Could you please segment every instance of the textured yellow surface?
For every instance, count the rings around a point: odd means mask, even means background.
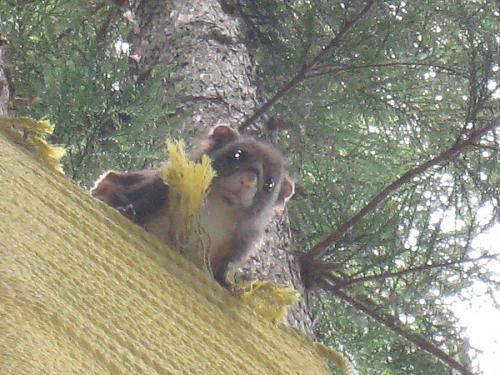
[[[98,202],[73,184],[35,159],[19,145],[13,145],[0,133],[0,374],[262,374],[329,374],[327,368],[306,339],[288,330],[278,328],[262,320],[249,309],[180,256],[111,209]]]

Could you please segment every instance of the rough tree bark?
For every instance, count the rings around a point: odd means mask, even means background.
[[[166,90],[174,89],[181,92],[181,104],[177,111],[185,116],[180,129],[183,138],[189,138],[204,131],[218,123],[225,122],[237,127],[245,118],[253,113],[258,104],[255,70],[251,58],[243,41],[244,32],[242,24],[237,16],[225,13],[217,0],[173,1],[155,1],[133,0],[130,4],[131,17],[136,27],[130,38],[136,63],[135,72],[138,80],[147,79],[150,71],[157,65],[171,65],[175,67],[165,85]],[[304,288],[299,276],[297,259],[293,254],[288,220],[285,214],[270,225],[265,242],[258,254],[241,268],[241,273],[245,279],[265,279],[292,286],[304,296]],[[301,328],[312,335],[312,318],[306,301],[303,297],[298,307],[292,310],[287,318],[289,324]],[[258,130],[258,124],[252,127]]]

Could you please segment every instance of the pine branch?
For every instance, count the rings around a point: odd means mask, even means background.
[[[346,21],[333,39],[313,58],[308,62],[304,63],[302,66],[294,76],[266,102],[249,117],[243,121],[239,128],[240,132],[244,130],[259,118],[263,114],[267,111],[290,91],[294,88],[306,78],[306,74],[310,71],[328,55],[330,55],[336,50],[343,40],[350,29],[362,18],[367,14],[377,0],[368,0],[364,8],[360,12],[350,19]]]
[[[335,288],[339,289],[344,288],[353,284],[362,283],[368,281],[378,280],[383,279],[417,273],[439,268],[443,268],[455,265],[460,264],[475,262],[480,260],[489,259],[496,259],[500,257],[500,254],[489,254],[474,258],[462,259],[454,261],[445,262],[439,263],[425,264],[405,269],[395,272],[389,272],[372,275],[356,278],[345,280],[339,280],[335,282]]]
[[[424,172],[437,165],[447,163],[456,155],[462,152],[472,145],[483,135],[500,125],[498,119],[494,119],[489,125],[479,129],[471,131],[465,140],[456,142],[450,147],[436,156],[417,166],[409,170],[378,193],[359,211],[344,223],[324,240],[316,245],[303,256],[303,261],[307,262],[319,258],[337,241],[349,230],[363,219],[368,214],[374,211],[380,203],[386,199],[391,194],[403,185]]]
[[[397,318],[392,316],[384,316],[376,311],[382,311],[382,307],[371,303],[372,307],[365,302],[350,296],[335,287],[335,283],[323,277],[322,284],[324,288],[330,291],[339,298],[350,304],[352,306],[386,327],[398,335],[404,338],[413,344],[437,358],[449,367],[458,371],[464,375],[473,375],[472,371],[465,366],[461,364],[451,356],[430,342],[423,336],[417,333],[409,332],[401,327]]]
[[[403,66],[416,67],[426,67],[433,68],[450,73],[454,75],[459,76],[464,78],[468,78],[467,74],[459,71],[449,66],[444,65],[440,64],[431,63],[415,62],[405,62],[400,61],[400,62],[377,63],[375,64],[351,65],[343,65],[336,67],[332,67],[324,70],[319,69],[306,75],[306,78],[311,78],[320,76],[324,75],[335,74],[339,72],[366,69],[390,67],[399,67]]]

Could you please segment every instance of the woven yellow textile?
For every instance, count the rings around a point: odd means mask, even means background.
[[[97,201],[60,175],[50,170],[19,145],[13,144],[0,133],[0,374],[303,374],[329,374],[328,369],[305,337],[262,320],[245,305],[180,256],[116,212]]]

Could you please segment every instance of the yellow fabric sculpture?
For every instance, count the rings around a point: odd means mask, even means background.
[[[260,318],[242,301],[236,299],[193,265],[114,210],[99,202],[34,158],[32,152],[15,143],[10,137],[0,132],[0,374],[260,374],[329,374],[328,370],[309,340],[291,330],[282,329]]]

